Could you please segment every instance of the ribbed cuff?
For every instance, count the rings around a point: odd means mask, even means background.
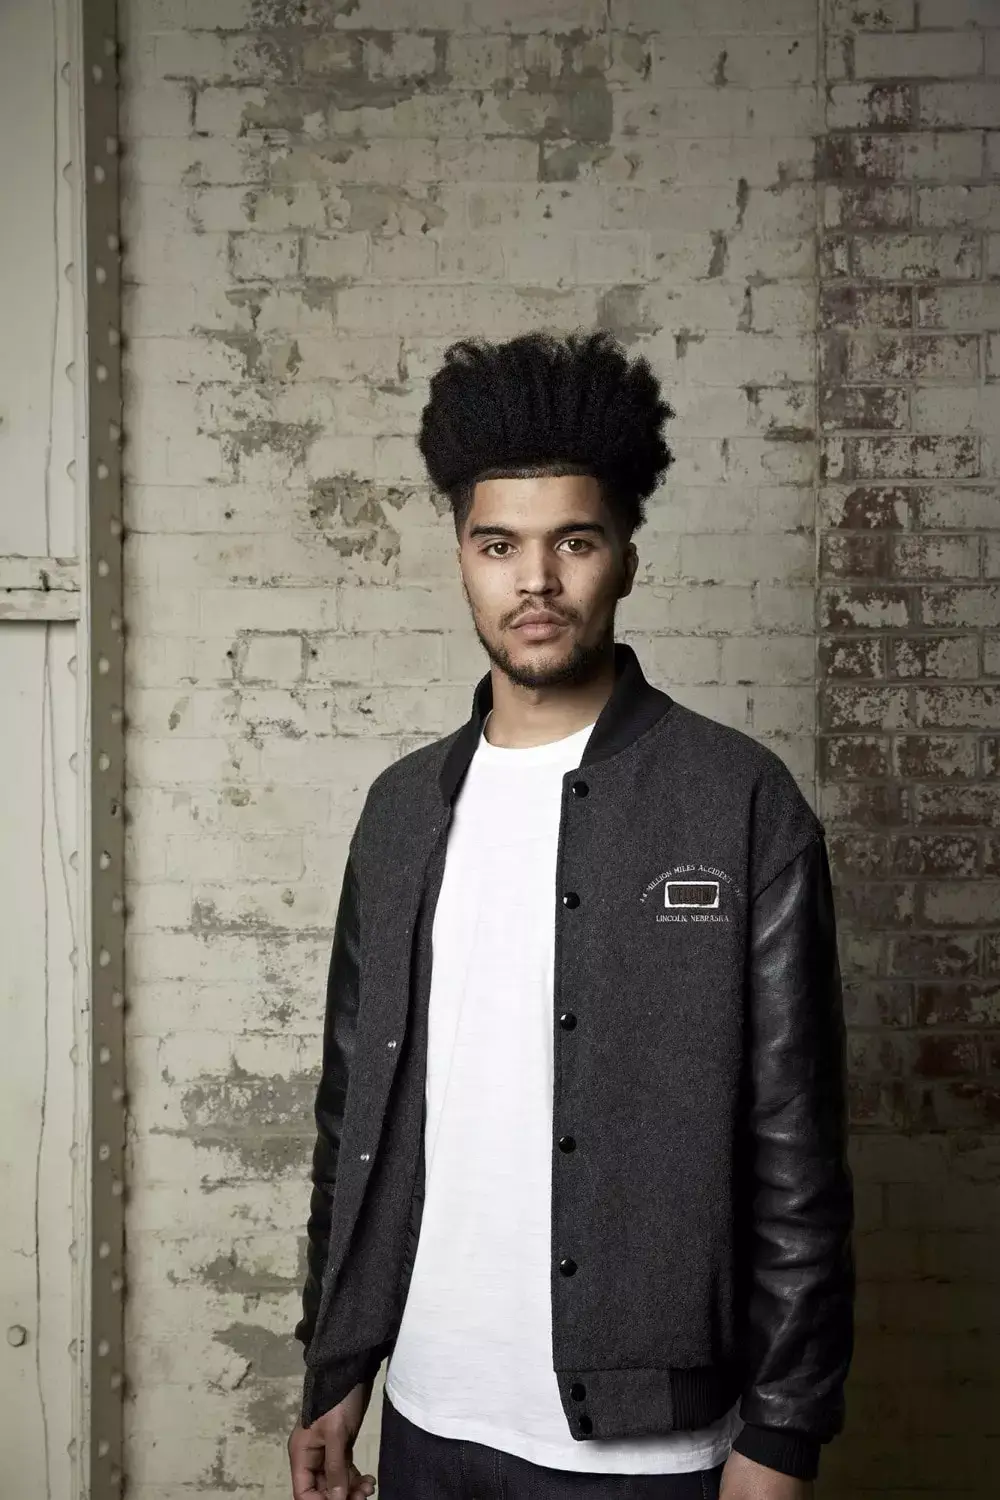
[[[741,1453],[753,1461],[803,1480],[816,1479],[822,1441],[806,1433],[790,1429],[744,1423],[742,1430],[732,1441],[732,1449]]]

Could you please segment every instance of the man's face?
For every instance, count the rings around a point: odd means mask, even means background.
[[[514,683],[532,689],[587,681],[606,660],[607,642],[613,635],[617,600],[630,592],[638,558],[630,542],[623,557],[611,514],[603,503],[597,479],[585,474],[480,480],[458,549],[464,589],[478,637],[492,662]],[[523,616],[539,610],[557,614],[562,626],[547,638],[534,638],[516,626]]]

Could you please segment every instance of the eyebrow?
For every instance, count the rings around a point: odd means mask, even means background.
[[[608,536],[606,529],[600,522],[586,521],[566,523],[551,529],[546,535],[550,537],[555,537],[582,532],[590,532],[604,537]],[[469,529],[469,539],[485,536],[496,536],[515,539],[519,534],[515,529],[498,524],[478,524]]]

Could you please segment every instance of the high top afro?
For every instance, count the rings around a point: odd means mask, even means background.
[[[446,349],[443,364],[431,378],[428,401],[423,410],[418,442],[431,482],[451,500],[459,536],[470,508],[476,479],[527,473],[590,472],[601,482],[603,496],[626,537],[645,522],[644,505],[673,460],[660,428],[675,413],[661,396],[659,383],[645,357],[629,360],[619,341],[608,330],[579,330],[562,338],[541,330],[497,344],[478,337],[460,340]]]

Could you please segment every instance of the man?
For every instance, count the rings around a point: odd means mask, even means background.
[[[671,457],[659,429],[671,413],[645,360],[630,363],[609,333],[453,344],[432,381],[419,441],[431,480],[453,506],[464,593],[490,664],[462,729],[401,759],[374,779],[350,845],[330,964],[301,1338],[307,1366],[301,1418],[289,1440],[294,1499],[361,1500],[376,1483],[353,1464],[353,1448],[380,1364],[388,1354],[379,1464],[381,1500],[570,1500],[575,1497],[807,1500],[822,1446],[843,1428],[845,1381],[853,1351],[853,1183],[847,1160],[844,1021],[825,831],[779,757],[749,736],[687,709],[646,681],[634,651],[613,639],[617,601],[630,593],[639,560],[631,537]]]

